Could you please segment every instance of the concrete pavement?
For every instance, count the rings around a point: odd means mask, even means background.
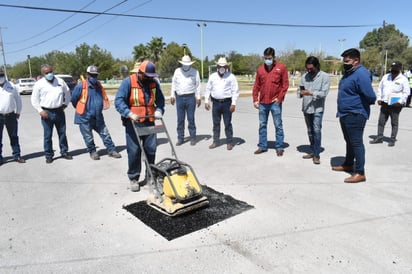
[[[283,117],[286,147],[284,157],[276,157],[274,149],[260,155],[254,155],[258,137],[258,118],[249,96],[241,97],[233,117],[234,133],[237,143],[232,151],[227,151],[224,145],[212,150],[208,149],[212,131],[211,112],[206,111],[203,104],[196,112],[198,140],[197,146],[191,146],[188,142],[176,148],[179,158],[192,165],[202,184],[246,202],[256,208],[209,227],[170,241],[166,240],[121,207],[147,198],[148,186],[137,193],[129,192],[126,173],[127,163],[124,131],[118,114],[112,106],[105,114],[107,124],[113,139],[123,157],[119,159],[108,158],[99,136],[94,136],[102,156],[100,161],[92,161],[86,151],[80,132],[73,122],[74,109],[70,107],[66,110],[68,141],[74,160],[57,159],[51,164],[46,164],[42,147],[42,131],[39,116],[30,105],[30,96],[23,96],[23,111],[19,126],[22,155],[28,163],[20,164],[9,161],[0,167],[1,227],[0,236],[0,273],[268,273],[412,273],[412,198],[411,171],[412,109],[405,108],[400,115],[400,127],[397,145],[391,149],[386,143],[369,145],[369,137],[376,134],[379,107],[374,106],[365,131],[367,182],[358,184],[346,184],[342,182],[349,174],[331,171],[331,164],[338,164],[343,160],[345,145],[336,115],[336,90],[328,95],[323,127],[323,150],[320,166],[301,158],[308,144],[303,116],[300,110],[301,101],[292,93],[287,95],[283,108]],[[167,104],[165,120],[174,143],[176,142],[176,122],[175,107]],[[3,155],[7,161],[12,159],[7,133],[3,131]],[[169,148],[160,137],[157,160],[170,155]],[[268,139],[274,141],[274,127],[270,123]],[[54,148],[59,156],[57,137],[54,132]],[[384,134],[389,135],[390,129],[388,124]]]

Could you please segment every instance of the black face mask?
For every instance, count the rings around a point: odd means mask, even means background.
[[[343,66],[344,72],[346,73],[350,72],[354,69],[353,64],[349,63],[344,63]]]
[[[141,81],[143,85],[144,84],[147,85],[153,81],[153,78],[143,77]]]
[[[313,70],[308,71],[309,76],[312,78],[313,78],[317,75],[318,71],[316,68],[311,69]]]
[[[396,69],[391,69],[391,74],[396,77],[398,74],[399,76],[400,71]]]

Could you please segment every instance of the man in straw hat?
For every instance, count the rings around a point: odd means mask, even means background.
[[[239,96],[239,91],[237,79],[229,70],[230,63],[228,63],[225,57],[220,57],[216,63],[218,71],[210,75],[207,83],[205,95],[205,106],[206,110],[210,110],[209,98],[213,103],[212,113],[213,125],[213,143],[208,147],[211,149],[215,148],[219,145],[221,117],[223,117],[225,128],[225,133],[227,141],[227,150],[232,150],[233,146],[233,139],[232,114],[235,110],[236,106],[236,102]]]
[[[159,82],[154,78],[158,77],[153,62],[145,61],[140,64],[137,73],[134,69],[131,75],[122,81],[115,98],[115,106],[117,111],[121,114],[123,123],[125,127],[126,142],[128,157],[128,169],[127,174],[130,181],[130,185],[131,191],[135,192],[140,190],[139,179],[141,171],[141,149],[133,127],[147,127],[154,126],[155,122],[155,118],[161,118],[164,112],[165,100]],[[157,145],[156,133],[147,135],[141,137],[147,159],[150,164],[154,164]]]
[[[196,106],[199,107],[201,103],[200,86],[200,79],[199,72],[191,66],[194,63],[188,55],[184,55],[179,62],[182,66],[176,69],[172,78],[171,95],[170,101],[173,106],[176,101],[177,117],[177,135],[178,139],[176,145],[178,146],[183,144],[184,138],[185,117],[187,114],[188,125],[188,129],[190,137],[190,145],[196,145],[196,135],[195,112]]]

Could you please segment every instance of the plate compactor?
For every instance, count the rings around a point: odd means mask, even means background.
[[[186,163],[178,160],[176,153],[169,134],[166,128],[163,118],[156,118],[156,124],[153,126],[140,127],[137,123],[133,123],[133,127],[139,143],[146,166],[146,182],[149,183],[151,193],[147,200],[147,204],[153,208],[169,216],[176,216],[210,205],[207,197],[202,194],[202,188],[197,177],[192,167]],[[164,159],[155,164],[150,164],[144,150],[141,137],[147,135],[157,133],[165,133],[171,148],[172,157]]]

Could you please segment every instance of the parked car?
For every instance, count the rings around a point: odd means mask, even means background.
[[[64,80],[68,86],[71,92],[74,88],[77,84],[77,80],[76,82],[71,75],[65,74],[56,74],[55,76]]]
[[[17,79],[15,84],[19,93],[20,94],[24,95],[25,94],[31,94],[33,89],[34,83],[35,85],[36,80],[32,78],[20,78],[18,79]]]

